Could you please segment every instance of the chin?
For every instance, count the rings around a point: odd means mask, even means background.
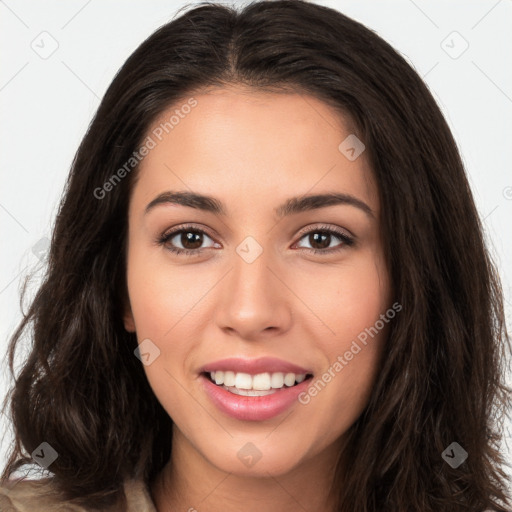
[[[230,441],[229,445],[218,443],[214,451],[209,447],[202,453],[213,465],[222,471],[239,476],[263,477],[284,475],[298,469],[307,457],[303,443],[298,443],[301,449],[300,453],[295,444],[283,444],[281,439],[272,440],[266,439],[268,432],[260,436],[243,436]]]

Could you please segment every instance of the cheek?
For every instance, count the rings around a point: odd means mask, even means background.
[[[333,421],[343,429],[348,428],[365,407],[376,379],[379,365],[387,339],[391,318],[385,315],[391,305],[389,282],[382,259],[370,252],[363,254],[336,274],[337,278],[333,280],[331,270],[330,279],[323,279],[325,294],[317,294],[318,315],[329,328],[324,336],[317,336],[317,345],[325,356],[325,367],[313,382],[311,402],[318,400],[318,411],[324,416],[323,421]]]
[[[338,380],[339,391],[344,400],[351,402],[365,402],[368,397],[377,374],[379,364],[387,338],[387,327],[379,330],[374,327],[374,322],[370,327],[366,327],[358,336],[346,341],[340,349],[334,360],[339,363],[335,369],[340,376],[342,376],[343,381]]]
[[[141,241],[136,248],[137,241],[129,253],[127,275],[130,302],[139,338],[149,338],[154,339],[156,343],[171,339],[180,330],[182,319],[197,318],[195,309],[198,301],[212,285],[213,277],[204,276],[171,266],[163,250],[145,250]]]
[[[351,342],[359,337],[364,338],[366,330],[374,325],[390,306],[389,280],[382,260],[376,252],[368,250],[360,253],[346,263],[335,268],[326,266],[317,270],[313,279],[306,272],[301,279],[300,287],[304,294],[309,290],[305,301],[317,318],[322,322],[323,326],[317,329],[315,338],[331,363],[339,355],[350,349]],[[370,356],[374,351],[366,349],[363,359]],[[378,330],[385,330],[381,326]]]
[[[158,400],[168,413],[187,408],[187,397],[179,383],[184,382],[184,365],[190,347],[183,335],[193,336],[193,333],[184,328],[187,319],[186,312],[190,307],[186,308],[186,293],[177,293],[179,283],[172,279],[169,272],[163,272],[161,266],[148,264],[147,260],[134,257],[128,263],[128,286],[132,311],[135,321],[138,343],[143,344],[147,338],[157,347],[157,355],[151,363],[143,366],[148,382]]]
[[[153,389],[158,398],[172,399],[175,394],[167,391],[183,380],[181,367],[189,347],[183,337],[189,332],[182,327],[188,318],[186,314],[191,308],[188,304],[187,296],[195,294],[180,281],[179,273],[172,272],[149,254],[134,246],[128,256],[127,278],[131,309],[135,322],[136,331],[139,344],[146,343],[147,338],[157,347],[154,352],[158,356],[149,364],[144,366],[144,370]]]

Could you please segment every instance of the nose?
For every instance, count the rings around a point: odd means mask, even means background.
[[[222,281],[219,291],[219,298],[215,312],[215,321],[217,326],[228,334],[246,340],[259,340],[283,334],[291,328],[292,317],[291,313],[293,294],[286,285],[286,280],[277,262],[268,256],[267,252],[263,251],[254,261],[249,262],[235,253],[232,267]]]

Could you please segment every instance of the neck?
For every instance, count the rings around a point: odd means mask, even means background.
[[[174,510],[197,512],[205,511],[212,512],[259,512],[263,509],[267,512],[280,512],[284,510],[321,510],[325,512],[335,512],[336,506],[335,499],[330,490],[334,475],[337,459],[341,444],[332,446],[284,474],[253,477],[225,472],[214,466],[190,445],[177,428],[173,434],[173,447],[170,460],[151,485],[151,493],[158,512],[167,512]]]

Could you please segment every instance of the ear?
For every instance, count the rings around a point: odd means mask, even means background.
[[[130,332],[134,332],[136,331],[134,319],[129,299],[125,294],[123,301],[123,321],[126,331]]]
[[[136,331],[135,326],[135,324],[132,312],[130,306],[128,306],[123,316],[124,326],[127,332],[134,332]]]

